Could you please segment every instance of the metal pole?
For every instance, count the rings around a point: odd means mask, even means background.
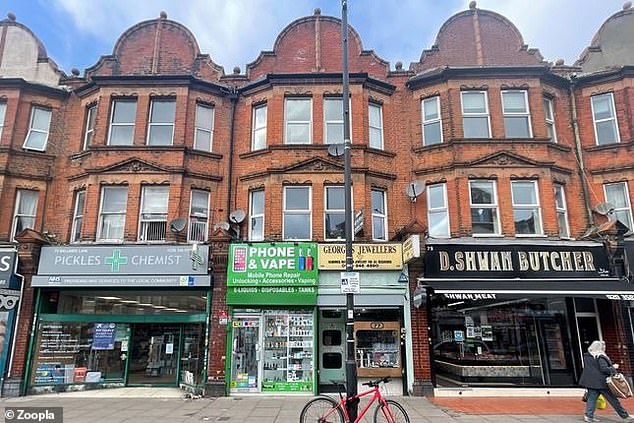
[[[344,178],[345,206],[346,272],[353,272],[352,248],[352,216],[351,173],[351,151],[349,107],[350,102],[349,97],[348,48],[347,0],[342,0],[342,60],[343,88],[342,93],[344,149]],[[355,355],[354,324],[354,293],[346,293],[346,309],[347,313],[346,328],[346,343],[347,347],[346,364],[346,387],[347,397],[351,398],[357,394],[357,369]],[[357,419],[358,401],[349,401],[346,405],[351,422]]]

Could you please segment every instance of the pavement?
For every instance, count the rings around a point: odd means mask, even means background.
[[[181,390],[168,388],[121,388],[115,389],[68,393],[40,395],[0,400],[2,407],[63,407],[63,423],[179,423],[212,422],[297,423],[302,408],[309,398],[305,396],[265,396],[259,395],[234,397],[185,399]],[[581,422],[584,405],[578,397],[523,397],[519,398],[499,397],[438,397],[434,398],[412,397],[393,397],[405,407],[412,423],[562,423]],[[604,422],[617,422],[622,421],[609,406],[606,410],[598,411],[596,416]],[[634,411],[634,398],[623,401],[626,408]],[[372,422],[372,409],[363,421]]]

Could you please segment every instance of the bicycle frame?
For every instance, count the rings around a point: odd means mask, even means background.
[[[380,404],[386,405],[386,402],[381,393],[379,385],[368,390],[360,393],[350,398],[342,397],[339,403],[338,408],[342,408],[344,416],[346,422],[350,423],[357,423],[361,422],[363,418],[372,405],[378,400]],[[358,400],[362,397],[373,394],[373,395],[367,405],[359,412],[357,417],[355,421],[351,422],[348,413],[346,405],[349,401]]]

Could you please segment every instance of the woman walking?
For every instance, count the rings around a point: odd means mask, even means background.
[[[589,346],[588,352],[583,355],[584,366],[582,374],[579,381],[580,385],[586,388],[588,392],[585,412],[584,417],[584,422],[599,422],[600,420],[594,417],[597,399],[601,393],[607,401],[624,421],[629,422],[634,422],[634,418],[624,409],[618,398],[613,395],[609,390],[606,381],[606,377],[617,373],[618,364],[613,364],[605,352],[605,342],[601,341],[595,341]]]

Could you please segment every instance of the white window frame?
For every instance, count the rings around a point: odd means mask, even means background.
[[[503,114],[503,119],[508,118],[517,118],[521,117],[525,118],[528,128],[528,138],[533,138],[531,119],[530,108],[527,90],[502,90],[501,93],[502,110]],[[510,112],[506,111],[505,103],[504,98],[505,94],[510,94],[512,93],[522,93],[524,100],[525,112]],[[505,121],[505,138],[514,138],[508,136],[506,132],[507,130]]]
[[[97,105],[93,104],[86,107],[85,130],[84,135],[83,150],[85,150],[90,146],[91,142],[94,138],[94,133],[96,121]]]
[[[383,189],[376,188],[372,188],[370,198],[372,211],[371,215],[372,219],[372,241],[387,242],[388,240],[388,212],[387,191]],[[375,192],[380,192],[382,196],[383,207],[384,213],[377,212],[373,206],[372,199],[372,194]],[[383,220],[383,226],[384,230],[382,234],[378,237],[374,230],[374,219],[379,219]],[[352,221],[354,222],[354,218]]]
[[[557,134],[555,121],[554,114],[554,99],[549,97],[544,96],[543,99],[544,109],[545,123],[547,128],[551,128],[552,133],[551,142],[556,143],[558,142],[557,138]]]
[[[15,241],[15,237],[17,234],[17,226],[19,218],[28,218],[33,219],[33,226],[29,228],[34,230],[36,221],[39,198],[39,192],[35,190],[18,189],[16,195],[16,199],[13,217],[12,223],[11,238],[12,241]],[[31,194],[35,196],[35,214],[32,215],[28,214],[20,214],[19,212],[23,194],[27,193]]]
[[[70,243],[77,243],[81,241],[81,231],[83,224],[83,220],[86,204],[85,205],[86,195],[86,190],[79,190],[75,192],[73,218],[72,222],[70,239]]]
[[[312,187],[308,185],[303,185],[299,186],[287,186],[283,187],[283,210],[282,239],[287,240],[308,241],[312,239]],[[285,226],[286,224],[286,215],[307,215],[309,224],[309,234],[308,238],[304,239],[296,238],[286,238]],[[286,201],[289,190],[294,190],[297,189],[308,189],[308,203],[309,208],[304,210],[287,210],[286,207],[287,202]]]
[[[345,225],[344,228],[344,232],[342,237],[338,237],[333,238],[328,236],[327,227],[327,216],[329,215],[344,216],[344,226],[345,224],[345,190],[344,186],[340,185],[328,185],[324,187],[324,227],[324,240],[330,241],[341,240],[345,240]],[[343,194],[344,198],[343,204],[344,208],[340,209],[328,209],[328,201],[329,191],[336,188],[341,190]]]
[[[594,132],[595,136],[596,145],[608,145],[616,143],[620,143],[620,135],[618,121],[614,99],[614,96],[612,92],[605,93],[594,95],[590,98],[592,112]],[[594,100],[604,96],[610,96],[610,104],[613,112],[613,116],[609,118],[601,119],[597,120],[595,116],[594,105]],[[613,121],[613,125],[616,135],[616,140],[613,142],[609,142],[601,143],[598,137],[597,124],[600,123],[608,121]]]
[[[251,150],[255,151],[267,148],[267,132],[268,114],[268,110],[267,103],[253,105],[252,112],[252,133]],[[264,120],[263,125],[259,126],[258,125],[257,117],[258,111],[263,111],[264,115]],[[256,145],[257,139],[257,134],[264,134],[263,140],[263,145]]]
[[[369,102],[368,109],[369,135],[369,147],[380,150],[384,150],[384,143],[383,120],[383,105],[373,102]],[[371,116],[372,116],[371,110],[375,109],[378,110],[379,122],[373,124]],[[372,133],[377,134],[373,137]],[[378,136],[378,144],[376,139]]]
[[[263,241],[264,239],[265,210],[266,209],[265,204],[265,189],[259,189],[250,191],[249,196],[249,241]],[[254,203],[253,198],[255,193],[259,194],[260,192],[262,196],[262,208],[261,212],[254,211]],[[256,235],[253,224],[257,219],[261,219],[261,234]]]
[[[312,144],[312,128],[313,114],[312,97],[287,97],[285,99],[284,120],[285,118],[284,127],[284,139],[286,145],[299,145]],[[296,101],[307,101],[309,105],[310,116],[308,121],[289,121],[288,116],[289,104]],[[308,140],[304,140],[303,142],[290,142],[288,135],[288,128],[292,125],[308,125]]]
[[[539,227],[535,229],[538,231],[532,234],[523,234],[515,233],[515,237],[528,237],[543,236],[543,222],[541,208],[540,204],[539,187],[538,181],[532,180],[518,180],[516,181],[511,181],[511,188],[512,202],[514,226],[515,229],[515,211],[528,210],[536,210],[539,221]],[[515,197],[514,186],[517,186],[521,184],[524,185],[530,184],[533,186],[536,203],[528,204],[516,204]]]
[[[488,103],[488,91],[476,91],[466,90],[460,92],[461,96],[461,106],[463,130],[463,137],[466,139],[490,139],[492,135],[490,113]],[[465,118],[482,118],[486,117],[487,121],[488,133],[487,137],[482,138],[478,138],[466,137],[465,132]],[[483,95],[486,112],[482,113],[465,113],[464,108],[464,103],[463,98],[465,94],[471,94],[474,93],[479,93]]]
[[[102,186],[100,196],[100,205],[98,218],[98,222],[97,241],[106,242],[123,242],[125,238],[125,224],[127,216],[127,208],[128,186],[120,186],[110,185],[108,186]],[[115,189],[125,190],[126,196],[126,210],[123,212],[108,212],[105,215],[103,209],[104,207],[104,199],[106,191],[110,189]],[[124,230],[120,239],[114,238],[104,238],[103,235],[104,216],[107,215],[123,215],[123,226]]]
[[[132,128],[131,138],[129,144],[113,144],[116,146],[125,146],[134,145],[134,137],[136,122],[136,115],[138,104],[137,99],[133,98],[113,98],[111,106],[111,113],[109,125],[108,138],[108,145],[112,145],[112,139],[113,127],[124,126]],[[114,122],[115,115],[116,109],[118,103],[134,103],[134,107],[135,111],[132,122]]]
[[[6,114],[7,103],[5,102],[0,102],[0,140],[1,140],[4,127],[4,125]]]
[[[169,185],[143,185],[141,192],[141,197],[139,213],[138,242],[157,243],[165,242],[167,237],[167,226],[169,203],[169,192],[170,188]],[[148,192],[155,191],[159,192],[165,189],[167,190],[167,200],[165,205],[165,209],[163,213],[150,213],[145,211],[145,208]],[[145,222],[149,223],[154,222],[165,222],[164,239],[155,239],[149,240],[143,238],[143,227]],[[164,216],[164,219],[144,219],[143,214],[151,214]]]
[[[559,232],[560,238],[569,239],[570,237],[570,230],[568,218],[566,197],[565,194],[565,188],[563,184],[554,183],[554,186],[556,211],[559,228]],[[561,201],[561,204],[559,204],[558,195]],[[563,221],[563,228],[562,225],[562,219]]]
[[[215,122],[215,107],[211,105],[200,103],[196,103],[195,123],[194,134],[194,142],[193,149],[201,151],[209,152],[213,151],[214,132]],[[198,118],[200,109],[207,109],[211,111],[211,117],[210,128],[206,128],[198,125]],[[199,138],[198,140],[199,131],[209,135],[209,148],[202,148],[199,144]]]
[[[23,146],[24,149],[38,151],[45,151],[47,146],[50,130],[50,126],[52,115],[52,110],[44,107],[34,105],[31,109],[29,128]],[[35,119],[35,115],[37,111],[44,112],[48,114],[48,127],[46,131],[39,129],[33,128],[33,124]],[[41,133],[47,135],[41,148],[34,147],[28,145],[31,133]]]
[[[634,232],[634,218],[632,212],[631,202],[630,200],[628,183],[624,181],[623,182],[607,183],[603,185],[604,197],[607,201],[615,206],[613,213],[615,219],[617,212],[626,212],[629,219],[629,232]],[[626,201],[626,207],[618,207],[617,204],[609,199],[607,193],[607,186],[618,186],[616,185],[623,187],[623,191],[624,197]],[[627,226],[628,222],[621,222]]]
[[[440,96],[433,96],[421,100],[421,111],[422,133],[423,146],[427,146],[441,144],[444,142],[443,127],[441,111]],[[438,123],[440,128],[440,139],[438,142],[434,142],[428,143],[425,136],[425,127],[437,123]],[[437,118],[427,120],[425,116],[425,103],[433,101],[436,103]]]
[[[500,213],[499,209],[497,187],[497,181],[485,179],[475,179],[469,181],[470,216],[471,218],[472,209],[476,208],[479,209],[491,209],[495,210],[496,218],[494,222],[494,233],[477,233],[473,232],[473,221],[472,224],[472,237],[499,237],[501,233]],[[472,196],[472,185],[476,183],[482,183],[484,182],[492,184],[493,198],[493,202],[489,204],[483,203],[474,204]]]
[[[208,240],[209,225],[210,197],[210,192],[206,190],[198,189],[190,189],[190,203],[188,219],[188,228],[187,232],[188,242],[207,242]],[[206,212],[204,216],[200,214],[194,213],[192,209],[193,205],[194,195],[198,193],[203,193],[206,197]],[[202,240],[192,239],[192,229],[194,223],[203,223],[204,229],[204,236]]]
[[[447,183],[438,183],[427,186],[427,205],[428,213],[427,211],[428,223],[428,233],[429,237],[438,238],[449,238],[451,233],[450,230],[450,225],[448,204],[447,191]],[[430,225],[432,215],[445,215],[447,223],[444,233],[434,234],[431,233],[431,223]],[[431,207],[431,193],[432,189],[441,189],[443,196],[443,205],[439,207]]]
[[[324,144],[329,145],[338,143],[330,142],[327,138],[328,133],[327,129],[329,124],[334,124],[341,125],[343,133],[342,134],[342,143],[345,143],[344,117],[343,114],[343,97],[323,97],[323,115],[324,119],[323,124],[323,132]],[[327,120],[326,115],[326,104],[332,101],[340,101],[342,105],[342,112],[340,120]],[[349,99],[349,128],[350,138],[352,138],[352,114],[351,99]]]
[[[146,145],[151,146],[169,146],[173,145],[174,134],[176,115],[176,100],[171,98],[153,98],[150,102],[150,112],[148,118],[148,127],[147,134]],[[171,123],[167,122],[152,122],[152,118],[154,113],[154,107],[157,103],[169,103],[173,104],[174,110],[174,114],[173,119]],[[151,141],[152,127],[171,127],[171,135],[169,144],[154,144],[149,141]]]

